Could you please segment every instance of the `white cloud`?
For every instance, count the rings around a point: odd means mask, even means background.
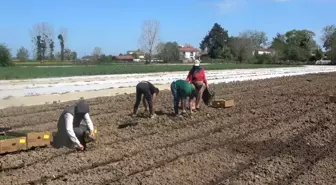
[[[218,8],[220,13],[223,14],[230,13],[239,9],[244,8],[247,4],[248,3],[244,0],[223,0],[217,3],[216,4],[217,8]]]

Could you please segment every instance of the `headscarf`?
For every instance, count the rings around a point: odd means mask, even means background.
[[[89,104],[84,100],[79,101],[76,105],[75,110],[75,115],[80,115],[84,116],[87,112],[88,114],[90,110],[89,108]]]

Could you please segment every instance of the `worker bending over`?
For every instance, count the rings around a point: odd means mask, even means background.
[[[85,138],[87,133],[89,133],[89,136],[93,138],[94,136],[94,128],[93,123],[89,115],[90,109],[88,104],[85,100],[81,100],[75,104],[65,109],[62,113],[58,121],[58,132],[59,133],[55,134],[60,136],[53,141],[59,144],[57,145],[63,145],[67,146],[68,144],[72,144],[77,149],[82,150],[86,150],[86,143]]]
[[[153,103],[156,97],[159,92],[159,89],[157,88],[151,83],[147,81],[142,81],[136,85],[136,101],[134,106],[133,115],[134,116],[136,115],[139,105],[141,101],[141,97],[143,94],[143,99],[142,99],[144,107],[146,112],[148,111],[146,101],[148,104],[150,117],[152,118],[156,117],[155,116],[153,109]]]
[[[173,96],[174,104],[174,110],[175,116],[178,116],[178,106],[180,101],[181,101],[182,107],[182,113],[186,113],[185,106],[186,108],[186,101],[188,97],[189,99],[189,106],[190,114],[192,114],[193,101],[195,101],[195,98],[197,94],[196,90],[193,84],[191,84],[188,82],[184,80],[176,80],[171,83],[171,91]]]
[[[200,105],[204,90],[207,88],[208,88],[208,84],[204,69],[205,68],[200,67],[200,62],[199,60],[195,60],[193,68],[190,70],[186,80],[187,81],[193,84],[196,88],[197,92],[196,105],[196,109],[198,110],[200,109]]]

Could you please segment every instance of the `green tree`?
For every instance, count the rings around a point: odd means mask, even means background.
[[[285,55],[287,47],[286,40],[286,39],[285,35],[278,33],[277,33],[276,37],[274,37],[270,48],[274,49],[276,52],[276,58],[282,60],[286,60],[287,58],[286,53]]]
[[[285,60],[300,61],[308,61],[314,53],[314,52],[318,47],[314,38],[315,35],[314,32],[307,30],[295,30],[295,29],[287,32],[283,35],[279,34],[274,38],[273,39],[271,48],[275,49],[281,55],[283,55],[283,59]]]
[[[54,42],[51,38],[49,45],[50,50],[48,51],[50,51],[49,56],[49,57],[52,61],[55,57],[54,56]]]
[[[323,59],[324,54],[321,48],[318,48],[315,52],[316,59],[319,60]]]
[[[233,58],[232,50],[229,46],[225,46],[221,52],[220,54],[220,58],[225,60],[227,61],[231,61]]]
[[[334,37],[332,41],[330,52],[330,56],[329,57],[332,62],[332,64],[336,64],[336,37]]]
[[[97,61],[100,62],[108,62],[108,57],[104,54],[102,54]]]
[[[269,54],[260,54],[256,53],[255,56],[257,65],[258,64],[265,64],[274,63],[275,61],[275,57]]]
[[[37,36],[36,37],[35,43],[36,47],[36,59],[39,61],[43,60],[42,59],[42,45],[43,45],[41,40],[41,36],[39,35]]]
[[[262,31],[252,30],[245,30],[239,34],[240,37],[249,38],[252,40],[252,44],[254,48],[254,49],[265,46],[268,40],[266,33]]]
[[[77,57],[77,52],[73,51],[71,55],[72,56],[72,60],[76,60],[78,56]]]
[[[41,49],[41,59],[42,61],[45,60],[46,56],[47,49],[47,45],[46,40],[42,37],[40,45]]]
[[[289,60],[300,61],[307,61],[312,56],[313,52],[317,49],[317,45],[315,39],[314,41],[314,36],[315,36],[314,32],[307,30],[291,30],[285,34],[286,36],[288,45],[289,45],[287,53],[289,53],[288,58]]]
[[[78,59],[77,58],[77,53],[68,48],[65,48],[64,53],[64,59],[69,61],[74,60]]]
[[[16,57],[21,61],[27,61],[29,57],[29,54],[28,49],[27,49],[23,47],[21,47],[17,52]]]
[[[110,56],[108,56],[111,61],[116,61],[117,60],[116,56],[108,55]]]
[[[165,62],[165,63],[170,62],[178,61],[180,58],[180,54],[178,44],[177,42],[168,42],[166,43],[160,43],[157,48],[158,53],[158,57]]]
[[[310,60],[312,61],[321,60],[323,57],[323,52],[321,48],[318,48],[314,51],[313,55]]]
[[[329,25],[323,28],[322,42],[323,40],[323,47],[327,50],[331,49],[333,42],[333,41],[336,36],[336,25]]]
[[[6,67],[12,65],[11,56],[10,50],[6,45],[2,44],[0,44],[0,66],[2,67]]]
[[[60,52],[61,57],[61,61],[64,61],[64,51],[65,49],[64,38],[62,34],[60,34],[59,33],[58,38],[60,42],[61,51]]]
[[[229,41],[228,31],[223,28],[217,23],[214,24],[214,25],[207,35],[205,36],[200,44],[200,47],[202,51],[208,51],[209,56],[212,58],[222,58],[223,56],[223,52],[228,49],[228,39]]]

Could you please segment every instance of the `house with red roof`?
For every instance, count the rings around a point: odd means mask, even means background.
[[[200,50],[191,46],[179,46],[180,56],[182,61],[188,60],[186,61],[194,59],[199,56],[199,54]]]
[[[133,62],[134,60],[133,56],[131,55],[123,55],[119,56],[116,56],[116,59],[121,62]]]

